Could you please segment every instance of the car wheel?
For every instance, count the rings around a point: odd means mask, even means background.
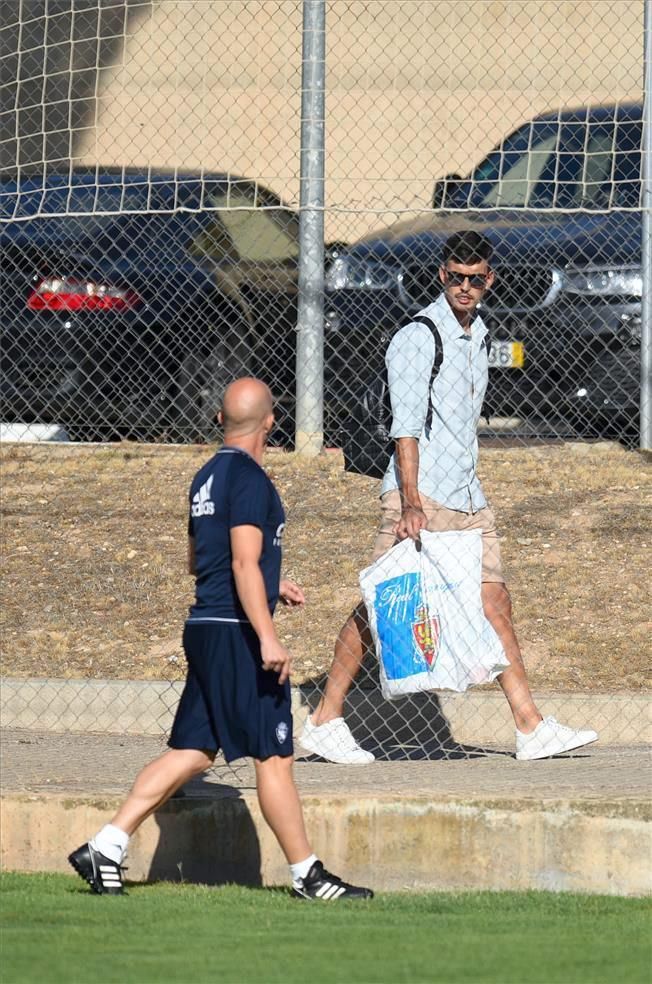
[[[236,378],[249,374],[248,357],[242,337],[231,330],[228,336],[220,339],[211,344],[186,352],[181,361],[176,382],[175,415],[175,430],[182,441],[213,442],[218,438],[217,412],[221,406],[225,389]]]

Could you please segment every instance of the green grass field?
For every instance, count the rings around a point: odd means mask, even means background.
[[[283,890],[162,884],[132,886],[127,897],[93,897],[79,880],[63,875],[21,875],[9,873],[2,876],[2,984],[76,982],[245,982],[308,982],[502,982],[563,984],[651,982],[650,904],[648,900],[530,893],[416,894],[387,894],[363,904],[308,904],[294,900]]]

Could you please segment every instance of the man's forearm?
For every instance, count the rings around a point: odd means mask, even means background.
[[[276,632],[268,605],[264,581],[258,562],[242,561],[234,560],[232,566],[238,596],[246,615],[260,640],[276,638]]]
[[[415,438],[404,437],[396,439],[395,446],[395,459],[402,507],[411,506],[421,509],[421,502],[418,490],[419,453],[419,444]]]

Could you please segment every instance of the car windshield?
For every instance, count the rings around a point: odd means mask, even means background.
[[[521,128],[509,137],[472,172],[470,179],[451,192],[451,205],[464,203],[476,208],[597,209],[613,207],[637,207],[640,196],[640,143],[641,125],[639,121],[563,122],[548,120],[535,120]]]
[[[216,208],[215,217],[193,242],[192,251],[202,253],[214,259],[221,259],[227,255],[252,262],[279,262],[298,259],[299,251],[296,217],[291,210],[277,207],[266,207],[265,200],[244,191],[224,191],[207,194],[205,203]]]

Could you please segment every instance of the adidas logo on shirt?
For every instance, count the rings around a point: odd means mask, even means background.
[[[213,481],[213,476],[211,475],[205,484],[201,486],[199,490],[193,497],[191,505],[191,514],[193,518],[209,515],[214,515],[215,509],[215,504],[210,498]]]

